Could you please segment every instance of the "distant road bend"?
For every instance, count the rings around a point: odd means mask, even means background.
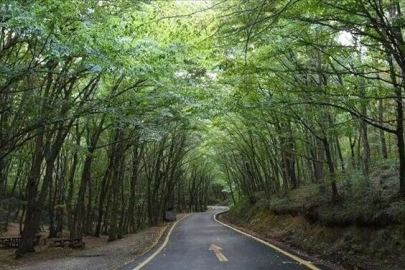
[[[195,213],[177,223],[169,233],[164,242],[160,244],[153,250],[138,259],[122,267],[121,270],[136,270],[140,269],[151,270],[253,270],[265,270],[270,269],[274,270],[323,269],[327,269],[320,266],[316,266],[308,262],[289,253],[259,242],[250,237],[222,225],[214,220],[214,215],[228,209],[224,207],[213,207],[212,210],[202,213]]]

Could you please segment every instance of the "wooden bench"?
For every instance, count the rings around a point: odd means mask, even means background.
[[[19,236],[15,237],[4,237],[0,238],[0,246],[11,248],[18,248],[19,246],[20,241],[21,237]],[[34,246],[38,245],[40,240],[41,235],[35,235],[34,242]]]
[[[55,247],[68,247],[77,248],[79,247],[84,249],[85,243],[82,238],[68,239],[68,238],[66,239],[54,239],[52,240]]]

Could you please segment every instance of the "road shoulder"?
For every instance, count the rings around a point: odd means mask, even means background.
[[[278,241],[273,240],[247,228],[241,227],[231,223],[226,217],[227,210],[214,215],[214,220],[220,224],[230,229],[246,236],[258,242],[287,256],[301,264],[312,270],[344,270],[340,267],[320,259],[312,257],[304,252],[297,250]]]
[[[178,217],[177,221],[172,223],[166,228],[164,232],[154,244],[148,250],[141,254],[136,258],[132,260],[127,262],[122,266],[117,269],[123,270],[127,270],[140,269],[148,263],[158,255],[164,248],[167,244],[170,239],[171,234],[179,222],[180,222],[192,214],[183,214]]]
[[[127,235],[123,238],[112,242],[108,242],[106,237],[102,236],[98,238],[87,236],[84,238],[86,242],[86,246],[85,250],[65,248],[44,248],[38,253],[28,254],[23,258],[16,260],[13,255],[14,250],[8,249],[4,249],[0,250],[0,261],[1,269],[10,270],[20,269],[39,270],[64,269],[68,270],[72,269],[116,269],[145,255],[155,248],[166,236],[169,229],[174,223],[162,223],[161,225],[147,228],[134,234]],[[177,218],[180,219],[186,215],[180,213]]]

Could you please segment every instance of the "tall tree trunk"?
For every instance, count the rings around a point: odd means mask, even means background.
[[[327,138],[325,138],[323,139],[324,149],[325,147],[326,158],[329,170],[330,176],[330,181],[332,193],[332,200],[336,200],[339,196],[336,183],[335,167],[333,161],[329,143]]]
[[[381,152],[384,159],[387,159],[388,157],[388,153],[386,141],[385,137],[385,133],[383,129],[379,129],[379,134],[381,146]],[[379,119],[381,122],[382,124],[384,121],[384,109],[383,100],[381,99],[380,98],[378,102],[379,104]]]
[[[16,252],[16,256],[19,257],[23,256],[26,252],[30,252],[34,251],[33,242],[34,236],[37,229],[36,225],[34,222],[34,215],[35,211],[42,210],[37,208],[40,206],[36,204],[37,188],[38,182],[40,178],[41,172],[41,166],[44,158],[43,151],[44,138],[43,133],[42,127],[38,132],[37,138],[36,139],[35,150],[30,172],[28,177],[27,186],[27,205],[26,209],[24,225],[19,246]]]

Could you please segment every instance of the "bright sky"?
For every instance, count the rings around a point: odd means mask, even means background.
[[[350,46],[354,45],[354,42],[352,34],[346,31],[341,31],[338,37],[337,38],[338,42],[345,46]]]

